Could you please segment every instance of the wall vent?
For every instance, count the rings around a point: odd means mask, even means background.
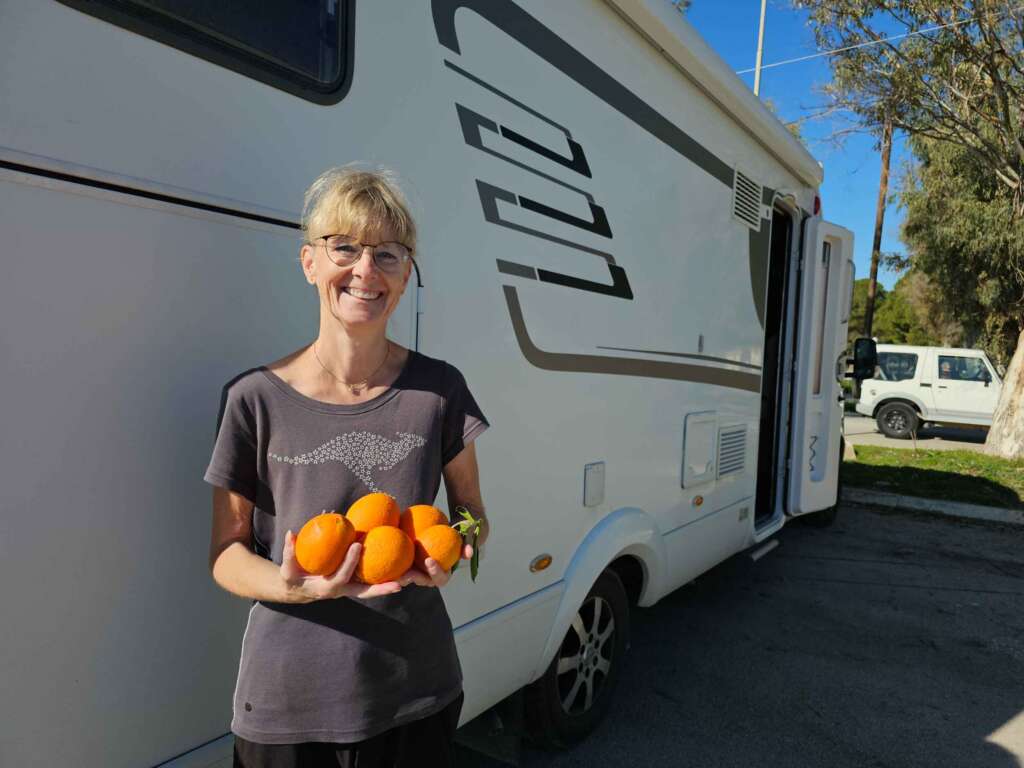
[[[744,424],[739,426],[724,427],[719,432],[718,478],[743,472],[745,465],[747,428]]]
[[[734,174],[733,199],[733,215],[746,226],[756,231],[760,230],[762,209],[761,202],[763,192],[761,186],[739,170],[735,170]]]

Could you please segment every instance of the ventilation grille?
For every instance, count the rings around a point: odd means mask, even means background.
[[[718,478],[742,472],[745,466],[747,427],[742,425],[720,429],[719,436]]]
[[[736,218],[750,228],[759,231],[761,224],[761,209],[762,187],[740,171],[736,170],[734,176],[734,188],[733,213]]]

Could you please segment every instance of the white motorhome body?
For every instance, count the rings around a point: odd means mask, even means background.
[[[223,748],[247,605],[215,588],[207,569],[210,493],[201,480],[210,452],[222,385],[236,374],[306,345],[316,334],[318,307],[296,264],[298,214],[304,187],[326,167],[356,160],[396,168],[406,180],[421,230],[418,290],[408,290],[392,322],[393,339],[460,367],[493,427],[477,446],[492,535],[476,584],[462,568],[445,590],[465,677],[464,722],[546,672],[597,576],[612,567],[636,603],[645,607],[724,559],[777,532],[788,516],[825,509],[835,503],[841,406],[835,368],[843,353],[852,277],[852,236],[815,215],[821,168],[697,36],[669,2],[660,0],[465,0],[280,3],[220,6],[187,0],[11,0],[0,5],[0,228],[4,250],[0,327],[5,367],[2,574],[10,593],[1,650],[8,699],[0,727],[0,761],[5,765],[149,766],[186,763],[198,744]]]

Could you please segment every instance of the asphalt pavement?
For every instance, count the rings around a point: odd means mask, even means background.
[[[988,428],[981,427],[937,426],[928,426],[919,430],[917,437],[918,448],[942,450],[983,450]],[[844,427],[847,441],[855,445],[868,445],[898,448],[910,448],[914,445],[911,440],[890,439],[879,432],[875,420],[860,414],[848,412],[845,416]]]
[[[567,752],[547,753],[523,746],[519,755],[522,766],[634,766],[846,768],[1020,768],[1024,756],[1024,529],[1000,525],[843,505],[835,526],[823,529],[791,524],[779,534],[780,546],[757,562],[738,555],[649,608],[633,612],[632,642],[609,716],[588,739]],[[462,748],[458,757],[461,768],[494,768],[506,764]]]

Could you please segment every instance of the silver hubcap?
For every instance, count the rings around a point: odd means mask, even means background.
[[[563,711],[568,714],[577,715],[588,711],[601,693],[610,670],[614,645],[615,623],[610,606],[603,598],[595,596],[587,600],[573,619],[571,629],[561,647],[557,665],[557,681]]]
[[[887,414],[886,419],[887,426],[894,431],[904,431],[907,426],[907,421],[905,415],[899,411],[893,411]]]

